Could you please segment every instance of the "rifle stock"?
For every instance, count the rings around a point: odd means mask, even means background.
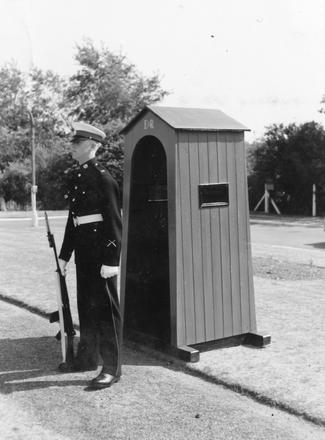
[[[56,337],[61,342],[62,362],[59,366],[60,370],[68,370],[73,364],[74,357],[73,340],[75,333],[71,313],[68,293],[65,276],[62,274],[59,263],[54,237],[51,232],[47,213],[45,211],[45,218],[47,230],[47,235],[49,243],[49,247],[53,249],[56,263],[57,293],[58,310],[50,314],[50,323],[55,322],[59,322],[60,330]]]

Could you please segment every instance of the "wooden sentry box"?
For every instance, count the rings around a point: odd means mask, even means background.
[[[270,342],[270,336],[256,335],[256,324],[252,267],[244,137],[245,127],[219,110],[151,106],[143,109],[122,131],[125,136],[124,184],[123,197],[123,230],[121,276],[121,303],[126,332],[146,343],[155,343],[164,349],[175,352],[186,360],[195,361],[199,360],[199,350],[242,343],[263,346]]]

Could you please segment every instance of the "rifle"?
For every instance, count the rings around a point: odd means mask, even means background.
[[[56,336],[57,340],[61,341],[62,362],[59,366],[59,371],[67,371],[71,369],[73,365],[74,357],[73,339],[75,334],[75,331],[73,325],[65,276],[62,274],[59,263],[54,237],[51,232],[47,213],[45,211],[45,216],[47,231],[47,235],[49,243],[49,247],[53,249],[56,263],[57,295],[58,311],[53,312],[49,316],[50,323],[59,322],[60,330]]]

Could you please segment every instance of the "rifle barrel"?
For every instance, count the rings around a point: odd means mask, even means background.
[[[62,274],[57,253],[54,236],[51,232],[47,213],[45,210],[45,216],[49,246],[53,248],[57,269],[56,268],[57,276],[57,290],[58,312],[60,326],[61,340],[61,345],[63,364],[73,362],[74,355],[73,350],[73,338],[75,334],[71,313],[68,293],[65,276]],[[51,318],[50,322],[54,322],[57,319]],[[67,342],[66,344],[65,336],[67,336]]]
[[[53,248],[56,264],[57,268],[57,272],[61,275],[62,275],[59,263],[58,258],[55,241],[54,236],[51,231],[50,228],[48,216],[46,210],[45,213],[45,218],[47,230],[47,235],[49,243],[49,247],[52,248]]]

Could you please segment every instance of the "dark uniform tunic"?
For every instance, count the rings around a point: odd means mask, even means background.
[[[120,354],[121,317],[116,282],[116,276],[107,279],[101,278],[100,271],[102,265],[113,266],[118,266],[120,254],[122,225],[119,204],[119,187],[108,171],[94,158],[79,167],[74,173],[69,194],[70,209],[62,246],[59,258],[68,262],[74,250],[77,276],[77,299],[80,328],[80,341],[76,361],[79,368],[96,367],[98,362],[98,349],[103,361],[104,368],[112,375],[121,375]],[[103,221],[77,225],[75,218],[94,214],[102,214]]]

